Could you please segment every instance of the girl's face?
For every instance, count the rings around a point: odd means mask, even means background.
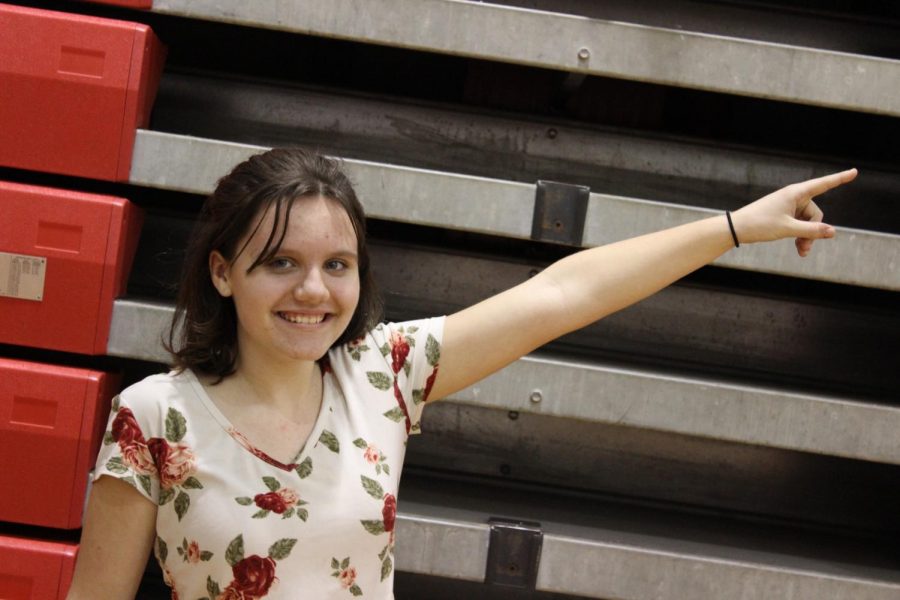
[[[248,241],[246,236],[238,243],[237,249],[248,243],[231,265],[217,250],[211,253],[209,263],[213,283],[222,296],[233,298],[237,315],[238,367],[251,360],[277,363],[296,360],[315,361],[322,357],[346,329],[357,307],[360,291],[356,235],[348,215],[338,203],[323,197],[306,197],[295,200],[282,246],[274,256],[248,273],[247,269],[261,252],[273,226],[273,210],[263,213],[258,229],[255,220],[247,229],[256,231]]]

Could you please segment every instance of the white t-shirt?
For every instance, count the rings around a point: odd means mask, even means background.
[[[423,406],[437,374],[444,319],[440,318],[378,326],[360,340],[330,350],[322,362],[323,398],[319,415],[303,450],[291,464],[282,464],[252,446],[219,411],[191,371],[152,376],[124,390],[114,401],[109,424],[97,462],[95,479],[106,474],[126,481],[152,502],[158,503],[155,553],[175,599],[269,599],[393,598],[393,554],[396,499],[408,434],[417,432]]]

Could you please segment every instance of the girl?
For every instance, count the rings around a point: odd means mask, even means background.
[[[123,391],[113,404],[109,427],[98,461],[70,598],[134,598],[149,551],[154,551],[174,598],[197,599],[392,597],[394,532],[398,486],[407,436],[416,432],[424,405],[463,389],[545,343],[647,297],[739,244],[795,237],[798,254],[808,255],[814,240],[835,235],[812,198],[857,176],[854,169],[785,187],[735,212],[574,254],[518,286],[448,317],[381,325],[381,305],[374,288],[366,247],[364,213],[348,180],[334,161],[296,149],[276,149],[248,159],[223,178],[205,203],[189,246],[169,342],[174,371],[151,377]]]

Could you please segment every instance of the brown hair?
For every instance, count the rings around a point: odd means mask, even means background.
[[[262,250],[248,269],[248,273],[275,255],[283,242],[294,203],[298,198],[322,196],[337,203],[346,211],[356,235],[360,286],[359,302],[348,326],[334,345],[340,345],[362,336],[382,319],[383,305],[371,273],[366,243],[365,215],[350,182],[337,161],[299,148],[278,148],[253,156],[240,164],[218,182],[215,191],[205,200],[187,247],[173,319],[164,345],[173,357],[173,366],[180,371],[188,368],[221,378],[234,373],[237,354],[237,317],[232,299],[221,296],[212,284],[208,264],[210,252],[217,249],[230,263],[245,249],[237,245],[256,221],[254,234],[262,222],[257,216],[265,210],[274,210],[274,222]]]

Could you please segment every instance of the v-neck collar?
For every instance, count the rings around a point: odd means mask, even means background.
[[[228,435],[245,450],[257,458],[275,467],[285,471],[294,471],[307,455],[307,450],[311,447],[309,441],[318,439],[325,427],[325,421],[331,410],[331,398],[330,387],[333,376],[326,363],[321,365],[322,387],[322,398],[316,420],[309,434],[292,463],[283,463],[253,445],[251,441],[237,429],[212,400],[194,372],[186,368],[184,374],[194,393],[210,414]]]

